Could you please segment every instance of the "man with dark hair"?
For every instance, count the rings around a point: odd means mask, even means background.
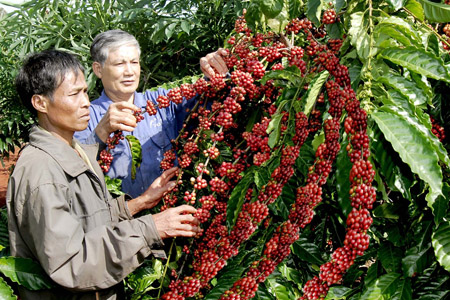
[[[159,177],[138,197],[128,200],[126,195],[115,199],[108,193],[102,172],[96,161],[98,144],[82,146],[73,137],[75,131],[84,130],[89,122],[89,102],[83,69],[78,60],[68,53],[55,50],[49,50],[28,56],[16,79],[16,86],[24,104],[37,114],[38,125],[33,127],[30,133],[30,142],[23,150],[9,182],[7,194],[7,202],[11,255],[37,260],[53,281],[57,284],[57,288],[51,290],[31,291],[19,286],[21,299],[123,299],[123,279],[140,265],[148,255],[164,256],[162,239],[177,236],[193,237],[200,231],[197,220],[194,216],[195,208],[185,205],[169,209],[157,214],[132,218],[135,213],[154,207],[165,193],[176,184],[169,180],[175,175],[176,168],[169,169]]]

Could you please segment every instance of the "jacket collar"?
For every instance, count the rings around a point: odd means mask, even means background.
[[[76,177],[82,173],[87,171],[88,168],[82,159],[78,155],[74,149],[56,137],[35,126],[32,127],[30,134],[30,145],[31,145],[45,152],[53,158],[61,167],[64,171],[66,173],[72,177]],[[101,172],[97,173],[99,169],[98,164],[95,159],[99,145],[95,144],[90,146],[81,145],[89,158],[97,174],[101,174]]]

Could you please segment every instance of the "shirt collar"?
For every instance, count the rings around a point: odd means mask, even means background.
[[[63,169],[69,176],[75,177],[88,170],[88,167],[81,158],[71,146],[54,136],[44,129],[37,126],[33,126],[30,133],[30,144],[35,147],[45,152],[53,158]],[[88,156],[96,153],[97,145],[87,147],[82,145]],[[92,164],[92,159],[90,159],[93,168],[95,168],[94,164]],[[94,149],[89,149],[93,146],[96,148]]]

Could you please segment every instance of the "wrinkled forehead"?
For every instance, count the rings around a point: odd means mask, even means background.
[[[106,59],[111,58],[111,55],[125,55],[130,56],[136,53],[138,58],[140,57],[140,49],[135,43],[127,42],[123,42],[121,43],[113,44],[108,47],[106,53]]]

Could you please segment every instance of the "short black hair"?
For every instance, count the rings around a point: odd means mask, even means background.
[[[66,75],[70,72],[74,72],[76,75],[80,70],[84,75],[84,68],[75,56],[67,52],[51,49],[37,53],[33,53],[26,58],[15,80],[16,89],[24,106],[27,108],[36,116],[37,113],[32,104],[31,99],[33,95],[42,95],[53,99],[53,94],[64,80]]]

